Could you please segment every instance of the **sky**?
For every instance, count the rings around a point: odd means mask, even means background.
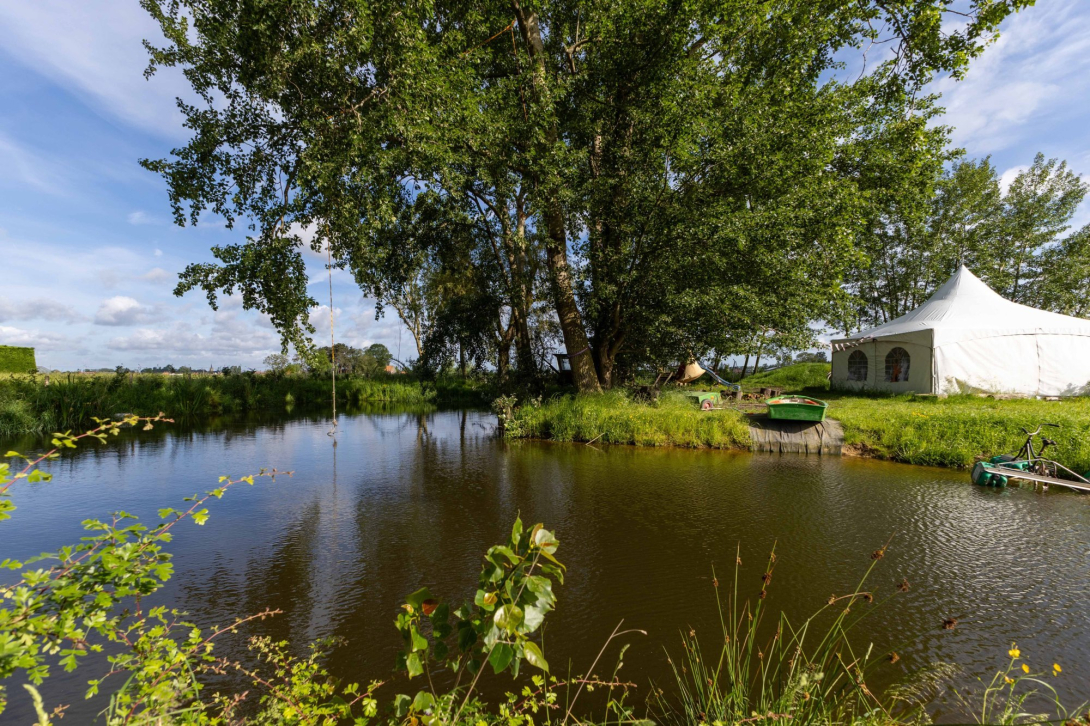
[[[0,250],[0,344],[35,346],[39,365],[60,370],[123,366],[138,368],[160,365],[262,368],[262,359],[280,349],[279,337],[265,316],[244,309],[238,296],[223,299],[215,312],[200,291],[176,298],[172,293],[178,274],[188,263],[212,261],[211,246],[244,240],[244,233],[210,217],[195,228],[173,225],[164,182],[138,165],[140,158],[163,158],[188,139],[174,99],[187,93],[180,73],[161,72],[145,81],[146,54],[140,41],[160,37],[135,0],[0,0]],[[1005,21],[1000,39],[975,62],[965,80],[938,79],[933,85],[947,110],[942,122],[954,128],[953,141],[972,157],[990,156],[1006,184],[1039,153],[1067,160],[1075,173],[1090,174],[1090,3],[1085,0],[1038,0],[1038,5]],[[416,356],[411,337],[393,316],[376,320],[374,302],[364,298],[346,273],[333,277],[333,308],[337,340],[359,347],[382,342],[400,359]],[[306,251],[314,298],[328,299],[327,280],[322,258]],[[320,340],[329,340],[329,303],[311,312]],[[1084,203],[1073,221],[1076,227],[1090,222],[1090,203]]]

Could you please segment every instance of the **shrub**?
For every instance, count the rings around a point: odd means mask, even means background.
[[[37,366],[33,347],[21,347],[0,345],[0,372],[9,373],[28,373],[36,371]]]

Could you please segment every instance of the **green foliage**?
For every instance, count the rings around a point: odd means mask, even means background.
[[[531,638],[541,627],[547,614],[555,608],[554,583],[563,584],[564,567],[554,556],[559,544],[554,535],[539,524],[525,532],[521,519],[516,519],[508,543],[490,548],[486,553],[473,604],[466,603],[452,612],[449,605],[434,599],[429,589],[425,587],[408,596],[396,623],[405,645],[398,657],[398,667],[406,671],[410,679],[426,673],[431,683],[431,671],[444,668],[455,674],[455,692],[464,675],[473,676],[460,706],[452,700],[447,704],[449,712],[435,714],[439,722],[457,722],[486,663],[498,674],[506,670],[517,677],[522,661],[548,674],[549,668],[540,645]],[[443,697],[433,689],[418,693],[409,706],[409,714],[433,711]]]
[[[534,367],[533,321],[554,320],[573,359],[575,382],[581,392],[613,385],[614,369],[685,353],[735,352],[756,329],[772,329],[800,339],[811,335],[809,321],[842,308],[841,278],[859,258],[856,241],[874,221],[871,204],[886,186],[911,197],[892,206],[917,208],[916,184],[942,154],[927,137],[934,104],[921,91],[938,72],[958,76],[995,36],[1000,21],[1032,0],[967,0],[955,10],[948,0],[864,0],[857,2],[794,0],[770,4],[583,2],[493,4],[374,2],[363,8],[347,0],[249,4],[226,0],[141,0],[165,39],[150,51],[150,69],[179,67],[200,102],[181,107],[192,138],[168,158],[141,162],[165,179],[176,222],[194,224],[207,211],[250,226],[248,241],[214,248],[215,262],[188,266],[176,291],[203,290],[213,305],[219,295],[241,291],[244,306],[266,312],[287,342],[306,349],[311,297],[301,247],[327,253],[332,267],[350,270],[363,291],[396,309],[414,335],[421,360],[494,355],[501,373],[514,343],[520,369]],[[844,56],[876,44],[892,51],[866,74],[841,74]]]
[[[799,363],[749,376],[741,381],[744,389],[753,390],[762,387],[779,387],[789,392],[807,389],[820,389],[827,390],[829,386],[828,375],[832,366],[828,363],[816,362],[814,363]]]
[[[35,359],[34,348],[0,345],[0,373],[15,373],[24,374],[36,372],[37,366]]]

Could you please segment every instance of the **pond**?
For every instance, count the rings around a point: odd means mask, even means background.
[[[245,475],[266,466],[295,471],[294,476],[234,488],[212,506],[207,525],[185,524],[172,544],[177,574],[156,600],[181,607],[203,626],[272,607],[284,612],[223,641],[216,652],[238,657],[249,634],[268,634],[300,645],[329,635],[344,639],[329,660],[335,675],[362,682],[390,677],[400,641],[392,622],[403,597],[423,585],[455,603],[472,596],[483,550],[506,537],[516,516],[554,529],[569,574],[546,630],[547,655],[555,670],[585,671],[618,621],[648,633],[631,637],[624,674],[645,692],[649,682],[670,683],[665,649],[678,655],[682,630],[693,628],[710,644],[719,636],[712,569],[724,583],[732,579],[736,549],[741,551],[740,592],[756,596],[768,551],[775,545],[778,561],[766,604],[799,620],[836,594],[850,593],[877,550],[893,537],[869,584],[880,600],[896,594],[862,621],[853,641],[880,657],[895,649],[901,661],[877,668],[878,688],[931,661],[955,662],[963,667],[958,684],[972,684],[1005,665],[1009,643],[1017,641],[1026,660],[1045,671],[1058,661],[1065,671],[1055,682],[1068,702],[1086,698],[1090,673],[1090,498],[1078,494],[974,487],[965,473],[857,459],[498,441],[490,414],[471,411],[385,412],[343,416],[335,444],[326,418],[235,421],[195,427],[160,425],[153,432],[129,431],[107,445],[87,445],[51,465],[54,482],[15,485],[15,517],[0,525],[1,556],[21,558],[79,540],[81,519],[123,509],[151,522],[160,507],[180,506],[184,497],[213,488],[219,475]],[[68,677],[58,672],[43,691],[49,704],[72,703],[69,721],[82,723],[106,704],[82,701],[82,684],[99,673],[87,665]],[[9,683],[12,722],[31,720],[21,688]],[[417,690],[400,680],[384,688],[387,697]],[[485,685],[491,694],[509,687],[506,675]],[[911,583],[908,593],[894,593],[902,577]],[[945,617],[959,620],[953,631],[941,628]]]

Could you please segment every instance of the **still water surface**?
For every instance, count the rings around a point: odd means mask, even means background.
[[[242,475],[266,466],[295,472],[294,477],[236,487],[213,506],[206,526],[185,525],[172,544],[177,574],[158,599],[185,609],[203,626],[273,607],[285,612],[221,643],[218,654],[239,655],[249,634],[264,634],[301,644],[330,635],[344,639],[329,661],[335,675],[361,682],[389,677],[400,640],[392,624],[401,598],[423,585],[453,601],[472,596],[483,550],[505,538],[516,515],[555,529],[569,575],[547,624],[547,655],[555,669],[586,669],[617,622],[649,633],[632,639],[624,672],[641,686],[669,681],[665,649],[679,653],[679,631],[693,627],[713,644],[718,634],[711,570],[728,582],[740,546],[742,591],[757,594],[766,554],[775,544],[778,560],[767,603],[801,619],[832,595],[850,592],[877,549],[894,537],[870,584],[881,601],[904,576],[912,586],[864,619],[854,640],[882,655],[895,648],[902,660],[880,668],[876,679],[888,683],[931,661],[956,662],[965,668],[959,682],[969,685],[1004,665],[1009,642],[1016,641],[1032,666],[1065,668],[1056,684],[1069,701],[1090,697],[1090,496],[973,487],[964,473],[864,460],[537,443],[506,444],[493,437],[493,417],[480,411],[360,414],[342,417],[334,449],[328,418],[238,422],[202,429],[169,424],[150,432],[131,431],[106,446],[87,446],[52,464],[54,482],[17,485],[15,517],[0,526],[0,553],[18,559],[79,540],[81,519],[122,509],[154,522],[156,510],[213,487],[219,475]],[[47,703],[72,702],[72,722],[83,722],[105,704],[82,701],[82,685],[95,674],[89,666],[47,683]],[[20,689],[9,683],[12,723],[29,719]],[[940,627],[951,616],[960,622],[952,632]],[[397,682],[386,695],[411,689]],[[498,678],[489,691],[507,687]]]

